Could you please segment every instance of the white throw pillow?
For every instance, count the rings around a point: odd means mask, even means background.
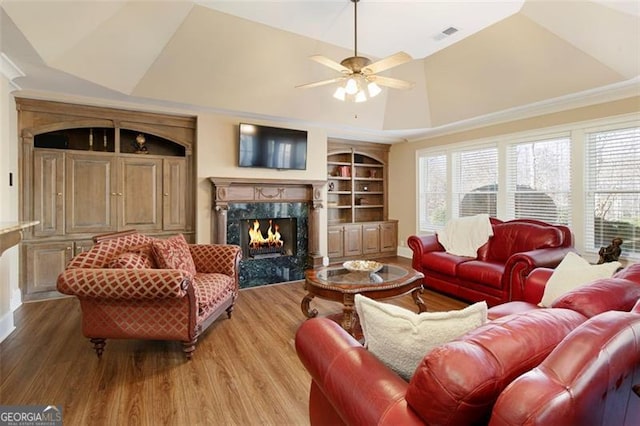
[[[479,302],[457,311],[416,313],[394,305],[378,302],[361,295],[355,295],[355,304],[364,336],[366,348],[385,364],[406,380],[410,379],[422,359],[432,348],[457,338],[487,322],[487,302]]]
[[[568,252],[556,268],[547,282],[544,291],[542,299],[539,305],[543,307],[551,307],[554,300],[573,289],[582,285],[598,279],[611,277],[622,264],[619,262],[613,262],[596,265],[592,265],[586,260],[573,252]]]

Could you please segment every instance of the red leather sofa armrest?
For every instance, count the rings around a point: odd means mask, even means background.
[[[433,234],[428,235],[413,235],[408,238],[407,245],[413,250],[412,267],[417,270],[422,272],[422,268],[421,264],[422,260],[422,256],[426,253],[436,251],[445,251],[444,247],[438,242],[437,235]]]
[[[539,249],[518,253],[511,256],[506,263],[503,278],[504,285],[510,286],[510,300],[515,301],[526,301],[532,303],[539,303],[542,297],[542,293],[540,293],[540,299],[536,300],[531,299],[537,297],[537,291],[532,294],[527,294],[526,284],[527,278],[534,269],[539,268],[555,268],[564,258],[568,252],[575,252],[574,247],[558,247],[556,248],[549,248]]]
[[[536,268],[526,277],[525,281],[524,288],[521,294],[522,300],[531,303],[538,304],[542,299],[546,285],[546,284],[555,270],[551,268]]]
[[[354,425],[420,425],[424,424],[413,410],[408,407],[404,397],[408,384],[367,350],[336,323],[326,318],[314,318],[306,321],[300,326],[296,334],[295,343],[297,354],[303,364],[326,400],[321,403],[310,401],[310,407],[323,407],[323,410],[333,409],[335,413],[328,413],[310,409],[311,424],[324,424],[331,419],[335,422],[336,413],[345,424]],[[317,397],[318,392],[311,392],[311,398]]]

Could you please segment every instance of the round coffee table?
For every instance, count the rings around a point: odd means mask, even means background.
[[[426,312],[426,307],[421,297],[423,290],[422,281],[424,274],[411,268],[398,265],[386,264],[381,270],[375,273],[361,272],[351,272],[341,266],[325,267],[307,270],[305,274],[305,281],[304,288],[308,293],[301,301],[301,310],[308,319],[318,316],[318,310],[310,308],[310,303],[315,296],[325,299],[342,303],[343,311],[341,326],[351,334],[353,334],[354,316],[354,299],[356,294],[361,294],[372,299],[383,299],[401,296],[410,292],[420,312]]]

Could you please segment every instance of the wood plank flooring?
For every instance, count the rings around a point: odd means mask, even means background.
[[[15,312],[16,329],[0,346],[0,405],[62,405],[64,425],[308,425],[308,395],[310,378],[298,360],[293,343],[296,329],[305,319],[300,308],[300,302],[305,293],[301,281],[242,290],[231,319],[219,318],[199,340],[193,360],[186,361],[179,342],[128,340],[109,340],[101,361],[96,357],[89,342],[81,335],[79,302],[74,298],[25,303]],[[430,312],[462,308],[467,304],[426,290],[423,297]],[[341,305],[316,298],[311,304],[323,315],[339,312]],[[387,301],[414,310],[415,306],[410,295]]]

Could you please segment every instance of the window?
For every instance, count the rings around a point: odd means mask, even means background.
[[[443,154],[436,154],[422,157],[419,160],[419,201],[420,205],[419,212],[419,227],[423,230],[430,229],[435,230],[443,227],[447,220],[447,156]]]
[[[563,137],[510,144],[507,149],[507,218],[532,218],[551,223],[570,224],[571,204],[571,140],[568,135]]]
[[[507,220],[518,218],[531,218],[570,226],[575,237],[577,251],[595,261],[600,248],[610,245],[613,238],[622,238],[622,258],[640,259],[640,113],[625,116],[587,122],[569,124],[553,128],[429,148],[417,152],[419,172],[419,233],[433,232],[442,228],[448,219],[481,213]]]
[[[612,239],[618,237],[623,239],[623,255],[640,255],[640,127],[631,127],[588,132],[586,136],[586,197],[585,220],[585,250],[597,252],[599,248],[610,244]]]
[[[496,202],[498,170],[498,158],[497,147],[487,148],[456,152],[452,154],[453,164],[453,200],[454,198],[452,217],[462,217],[485,213],[496,217]]]

